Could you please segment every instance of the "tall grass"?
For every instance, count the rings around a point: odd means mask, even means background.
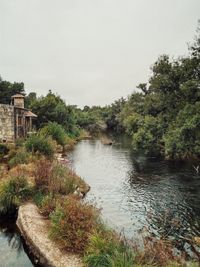
[[[18,176],[16,177],[12,177],[9,179],[1,182],[0,185],[0,213],[5,214],[14,212],[19,205],[29,198],[32,194],[32,189],[30,185],[28,183],[26,178],[22,176]]]
[[[96,267],[132,267],[135,262],[135,255],[133,249],[130,247],[125,239],[121,239],[119,235],[118,235],[113,231],[105,228],[102,224],[99,229],[99,226],[94,233],[90,237],[85,253],[84,260],[87,266],[91,267],[95,266]]]
[[[35,185],[37,189],[42,191],[45,193],[51,193],[54,195],[58,194],[65,195],[71,194],[75,192],[75,191],[78,187],[83,188],[87,187],[83,180],[76,175],[67,167],[63,165],[58,162],[53,163],[48,160],[44,158],[39,161],[34,171],[35,183]]]
[[[19,164],[26,164],[30,161],[31,155],[31,154],[32,153],[28,152],[22,148],[23,149],[18,149],[20,150],[16,151],[16,154],[9,160],[8,165],[11,167],[13,167]]]
[[[97,215],[96,209],[92,206],[86,203],[83,203],[73,196],[71,196],[66,199],[62,205],[58,205],[55,210],[50,216],[51,220],[50,235],[53,239],[57,240],[63,247],[65,249],[69,251],[79,253],[83,253],[84,250],[88,243],[89,237],[95,227],[96,223]]]

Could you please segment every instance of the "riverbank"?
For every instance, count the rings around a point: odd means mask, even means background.
[[[180,267],[183,262],[187,263],[184,258],[174,256],[172,252],[173,249],[172,244],[165,240],[159,240],[153,239],[145,240],[145,250],[141,252],[136,244],[124,238],[106,226],[102,222],[98,209],[85,201],[82,201],[83,193],[88,191],[89,186],[67,166],[65,160],[59,157],[59,161],[32,152],[29,162],[11,167],[7,174],[7,178],[2,183],[0,187],[0,199],[1,207],[4,203],[4,211],[10,211],[19,207],[19,213],[18,224],[27,243],[39,261],[45,266],[49,264],[59,264],[59,260],[54,254],[57,248],[64,258],[73,254],[75,257],[75,264],[81,261],[80,263],[90,267],[97,266],[107,266],[111,267],[116,266],[120,266],[131,267],[137,264],[137,266],[169,266],[169,262],[172,261]],[[9,200],[11,189],[13,197],[11,202]],[[51,244],[51,249],[49,250],[49,244]],[[54,261],[54,257],[58,262]]]
[[[61,248],[58,245],[58,244],[49,239],[49,221],[45,217],[41,215],[36,205],[32,203],[27,203],[19,207],[17,222],[17,226],[18,226],[23,237],[29,249],[31,254],[34,255],[34,261],[41,264],[42,266],[53,267],[84,267],[81,258],[77,255],[63,252]]]

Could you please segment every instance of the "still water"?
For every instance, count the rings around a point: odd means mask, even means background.
[[[147,157],[139,155],[134,155],[131,149],[130,143],[125,137],[114,141],[116,142],[111,146],[104,145],[98,140],[86,140],[79,142],[69,156],[72,168],[91,186],[91,190],[87,196],[87,200],[96,202],[97,206],[102,208],[102,215],[105,221],[111,226],[120,231],[123,230],[127,236],[136,238],[140,236],[141,230],[150,232],[157,236],[167,237],[177,240],[180,246],[186,246],[184,241],[185,237],[196,236],[200,236],[200,176],[196,174],[195,170],[191,164],[187,166],[185,164],[171,163],[151,157]]]
[[[1,217],[0,220],[0,267],[32,267],[34,266],[31,262],[26,253],[24,249],[23,243],[15,225],[15,222],[11,223],[9,219],[4,219],[3,221]]]

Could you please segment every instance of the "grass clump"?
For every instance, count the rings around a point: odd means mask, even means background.
[[[9,179],[1,182],[0,187],[0,213],[5,214],[14,212],[19,205],[29,198],[32,194],[32,189],[30,185],[28,184],[27,179],[23,176],[19,176],[15,177],[12,177]]]
[[[55,122],[50,122],[40,130],[40,134],[47,137],[50,136],[51,136],[52,139],[56,141],[59,145],[64,146],[66,143],[66,133],[64,128],[59,124]]]
[[[119,237],[114,231],[106,229],[105,226],[101,225],[99,230],[98,228],[90,237],[85,253],[84,260],[88,267],[132,267],[135,262],[135,256],[134,252],[128,244],[126,240]]]
[[[50,217],[48,216],[55,210],[57,202],[60,200],[58,199],[50,193],[50,194],[45,195],[40,191],[36,193],[34,197],[34,201],[39,208],[40,209],[40,213],[46,217]]]
[[[66,195],[74,193],[74,191],[78,188],[82,188],[83,191],[86,187],[86,185],[82,179],[76,175],[67,167],[56,161],[52,163],[52,162],[44,158],[39,161],[38,162],[34,171],[34,176],[36,189],[41,191],[46,194],[51,193],[54,195],[60,194],[61,195]]]
[[[90,235],[94,229],[96,224],[97,216],[97,212],[95,208],[87,203],[83,203],[73,196],[71,196],[66,199],[62,205],[58,205],[55,210],[50,216],[51,223],[50,230],[50,236],[54,239],[58,241],[63,247],[65,249],[69,251],[79,253],[83,253],[88,243]]]
[[[54,147],[52,142],[51,139],[41,135],[31,135],[27,140],[25,143],[25,147],[27,151],[31,152],[38,153],[47,157],[50,159],[53,158],[54,152]]]
[[[45,158],[41,158],[37,163],[35,167],[34,174],[34,178],[36,190],[38,190],[44,194],[49,192],[49,181],[52,169],[52,162]]]
[[[25,164],[29,163],[31,157],[31,153],[26,151],[27,150],[21,149],[15,152],[17,153],[9,160],[8,164],[11,168],[18,165],[19,164]]]

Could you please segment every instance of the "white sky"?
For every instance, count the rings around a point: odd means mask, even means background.
[[[47,93],[49,89],[58,94],[69,104],[76,104],[80,106],[89,105],[100,105],[109,104],[121,96],[125,97],[133,91],[139,83],[147,81],[150,74],[150,67],[160,55],[164,53],[176,57],[187,53],[187,43],[192,42],[200,15],[200,0],[0,0],[0,74],[4,80],[24,82],[26,92],[35,91],[39,95]]]

